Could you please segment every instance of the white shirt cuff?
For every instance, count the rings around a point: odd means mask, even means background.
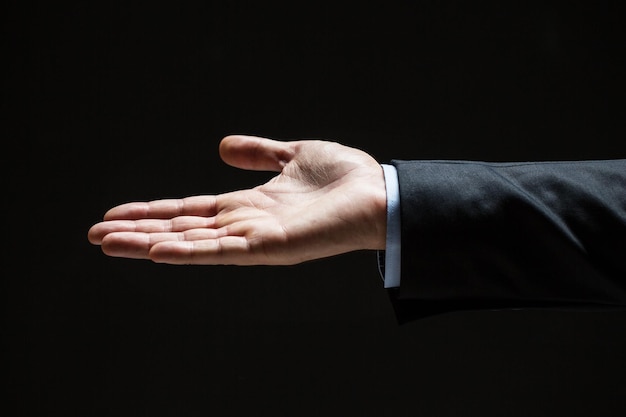
[[[385,164],[381,164],[383,169],[386,187],[387,203],[387,219],[386,250],[378,252],[378,264],[380,273],[384,283],[384,288],[394,288],[400,286],[401,270],[401,227],[400,204],[399,186],[396,168],[392,165]]]

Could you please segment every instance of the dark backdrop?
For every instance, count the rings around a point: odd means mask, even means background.
[[[238,171],[219,161],[216,145],[225,134],[248,133],[280,139],[323,138],[362,148],[384,163],[392,158],[478,159],[492,161],[609,158],[625,157],[623,14],[615,2],[465,2],[461,1],[343,2],[199,2],[12,2],[4,6],[3,25],[6,52],[3,109],[5,136],[6,226],[4,290],[5,312],[4,338],[9,416],[526,416],[614,416],[626,414],[626,317],[623,313],[531,311],[452,313],[398,326],[378,274],[374,252],[355,253],[290,267],[177,267],[106,257],[86,240],[87,229],[109,208],[122,202],[220,192],[257,185],[270,175]]]

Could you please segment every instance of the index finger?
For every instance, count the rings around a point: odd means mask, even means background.
[[[217,196],[203,195],[205,196],[195,196],[178,199],[167,199],[144,202],[134,202],[122,204],[112,208],[104,214],[104,221],[115,220],[159,219],[168,219],[180,216],[200,216],[207,217],[216,215],[218,210]]]

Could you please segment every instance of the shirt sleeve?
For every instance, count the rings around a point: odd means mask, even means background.
[[[378,251],[378,265],[380,273],[384,283],[384,288],[396,288],[400,286],[401,270],[401,223],[398,176],[396,169],[393,165],[381,164],[383,169],[386,187],[387,211],[387,220],[386,247],[385,251]]]

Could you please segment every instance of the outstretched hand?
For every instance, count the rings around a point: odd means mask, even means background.
[[[382,168],[378,162],[365,152],[332,142],[311,140],[284,142],[249,136],[227,136],[220,144],[220,155],[227,164],[244,169],[280,172],[263,186],[221,194],[122,204],[109,210],[103,220],[90,228],[88,236],[90,242],[101,246],[104,253],[110,256],[152,260],[156,262],[175,264],[210,264],[265,265],[292,264],[362,249],[384,249],[386,229],[386,193]]]

